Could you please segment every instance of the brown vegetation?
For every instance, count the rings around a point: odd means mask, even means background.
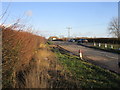
[[[3,69],[2,73],[3,83],[2,81],[3,88],[54,88],[67,87],[71,87],[71,85],[73,81],[72,77],[69,75],[68,74],[68,73],[57,60],[57,58],[54,54],[45,43],[45,38],[32,34],[28,32],[19,31],[13,30],[10,28],[1,27],[2,29],[3,46],[2,49],[2,67]]]
[[[45,38],[35,35],[32,34],[28,32],[18,31],[13,30],[10,28],[6,28],[1,26],[2,30],[2,62],[3,74],[2,72],[3,76],[3,87],[14,87],[13,82],[15,85],[15,80],[14,80],[16,75],[16,71],[17,72],[21,70],[24,70],[27,65],[29,65],[30,61],[30,59],[31,61],[33,56],[35,52],[35,51],[39,46],[40,44],[45,43]]]

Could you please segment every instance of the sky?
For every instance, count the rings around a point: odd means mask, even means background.
[[[9,24],[13,23],[16,19],[21,18],[22,18],[21,22],[32,26],[37,33],[38,34],[47,37],[52,36],[67,37],[68,35],[68,31],[67,27],[71,27],[70,34],[71,37],[107,37],[109,36],[107,28],[108,28],[109,23],[113,17],[117,17],[118,15],[118,3],[116,2],[12,2],[11,1],[10,6],[8,2],[3,2],[2,5],[2,11],[3,13],[6,9],[8,5],[9,7],[6,16],[3,21],[7,18],[7,19],[5,22],[5,24]]]

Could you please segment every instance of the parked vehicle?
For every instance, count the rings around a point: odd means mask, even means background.
[[[89,41],[86,39],[80,39],[76,42],[81,43],[87,43]]]
[[[75,42],[75,39],[69,39],[71,40],[67,40],[70,42]]]

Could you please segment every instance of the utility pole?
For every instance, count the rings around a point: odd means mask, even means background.
[[[68,40],[70,37],[70,29],[72,29],[72,27],[67,27],[68,31]]]

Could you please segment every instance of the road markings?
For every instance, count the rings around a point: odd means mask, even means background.
[[[115,59],[119,59],[118,58],[109,56],[110,55],[104,55],[107,57]]]

